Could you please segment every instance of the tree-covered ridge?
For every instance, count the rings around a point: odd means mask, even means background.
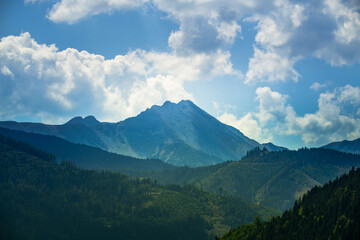
[[[236,197],[228,197],[213,195],[193,186],[188,185],[181,187],[177,185],[161,186],[155,182],[148,179],[135,178],[131,179],[124,175],[105,171],[83,170],[68,162],[60,164],[55,163],[53,156],[37,150],[28,145],[0,136],[0,239],[197,239],[210,239],[238,225],[251,222],[255,216],[268,217],[274,213],[270,210],[263,208],[255,208]]]
[[[55,155],[58,161],[69,161],[74,163],[78,166],[87,169],[104,170],[121,171],[119,172],[146,171],[171,169],[175,167],[157,159],[141,159],[108,152],[104,150],[82,144],[76,144],[55,136],[45,135],[14,130],[2,128],[0,126],[0,134],[7,136],[20,141],[28,143],[37,148]]]
[[[301,198],[295,202],[293,208],[283,213],[281,217],[275,217],[266,223],[257,218],[254,223],[247,225],[243,225],[236,229],[232,230],[221,238],[224,240],[254,240],[258,239],[265,240],[269,240],[273,239],[280,240],[297,239],[301,240],[316,239],[327,239],[331,240],[348,239],[358,240],[360,236],[360,167],[356,170],[353,168],[349,173],[321,187],[315,187]]]
[[[276,209],[283,210],[287,209],[292,206],[295,200],[312,187],[326,183],[329,179],[334,179],[346,172],[353,166],[360,166],[360,155],[339,152],[334,150],[326,149],[309,149],[305,148],[294,151],[271,152],[264,149],[256,148],[248,153],[241,161],[230,161],[212,166],[197,168],[188,168],[184,167],[158,173],[152,175],[153,178],[157,178],[159,182],[165,184],[174,183],[178,184],[191,183],[202,187],[211,192],[239,196],[246,201],[271,207]]]

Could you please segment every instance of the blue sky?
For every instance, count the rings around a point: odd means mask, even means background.
[[[183,99],[191,99],[199,106],[223,122],[236,127],[246,135],[260,142],[270,141],[291,148],[320,146],[329,142],[360,138],[360,3],[355,0],[328,0],[318,1],[280,0],[272,1],[258,0],[252,1],[176,0],[172,1],[158,0],[16,0],[5,0],[0,3],[0,96],[2,100],[0,107],[0,120],[37,121],[56,124],[65,122],[74,116],[94,115],[101,121],[116,122],[135,115],[155,104],[160,105],[167,100],[177,102]]]

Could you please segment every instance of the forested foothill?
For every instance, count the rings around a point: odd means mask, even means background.
[[[260,216],[264,219],[269,219],[275,212],[270,209],[251,205],[236,197],[228,197],[211,194],[191,185],[181,186],[177,185],[161,186],[157,183],[146,178],[130,178],[123,174],[106,171],[85,170],[81,169],[70,162],[57,163],[53,155],[36,149],[29,145],[0,135],[0,196],[1,200],[0,211],[0,239],[197,239],[212,239],[216,235],[221,235],[232,227],[251,222],[255,216]]]
[[[269,221],[262,221],[257,217],[253,224],[244,225],[232,230],[221,238],[223,240],[269,240],[273,239],[280,240],[297,239],[301,240],[316,239],[327,239],[331,240],[348,239],[359,239],[360,235],[360,168],[356,169],[352,168],[350,172],[333,181],[331,181],[321,187],[317,186],[296,201],[292,208],[286,211],[280,216],[274,217]]]

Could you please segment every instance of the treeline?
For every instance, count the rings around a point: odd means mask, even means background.
[[[238,225],[251,222],[254,217],[259,215],[263,218],[268,218],[272,214],[271,210],[263,208],[255,208],[238,198],[213,195],[191,185],[180,186],[176,185],[161,186],[154,181],[144,178],[129,178],[122,174],[105,171],[84,170],[79,168],[70,162],[56,163],[52,155],[39,151],[28,145],[0,136],[0,239],[153,239],[213,239],[214,235],[219,235]]]
[[[328,239],[332,240],[347,239],[360,239],[360,169],[355,170],[354,167],[349,173],[340,177],[340,178],[330,182],[321,187],[315,187],[301,198],[295,202],[294,206],[289,210],[284,212],[281,216],[273,218],[269,221],[264,222],[257,218],[254,223],[247,225],[243,225],[236,229],[232,230],[221,238],[223,240],[269,240],[274,239],[278,240],[297,239],[301,240],[316,239]]]

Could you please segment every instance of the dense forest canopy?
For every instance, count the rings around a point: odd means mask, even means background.
[[[0,212],[0,239],[197,239],[211,239],[216,235],[220,235],[232,227],[251,222],[256,215],[267,219],[275,212],[265,208],[252,206],[236,197],[228,197],[211,194],[191,185],[181,186],[177,185],[161,186],[155,182],[145,178],[130,178],[122,174],[105,171],[84,170],[79,168],[70,162],[56,163],[53,155],[37,150],[29,145],[0,136],[0,195],[1,199]]]
[[[258,217],[253,224],[243,225],[236,229],[232,230],[221,238],[223,240],[270,240],[274,239],[279,240],[297,239],[301,240],[316,239],[328,239],[332,240],[347,239],[359,239],[360,235],[360,167],[356,170],[353,168],[349,173],[340,177],[340,178],[330,182],[321,187],[317,186],[312,189],[301,198],[296,201],[293,207],[289,210],[284,212],[282,216],[274,217],[269,221],[262,222]]]

